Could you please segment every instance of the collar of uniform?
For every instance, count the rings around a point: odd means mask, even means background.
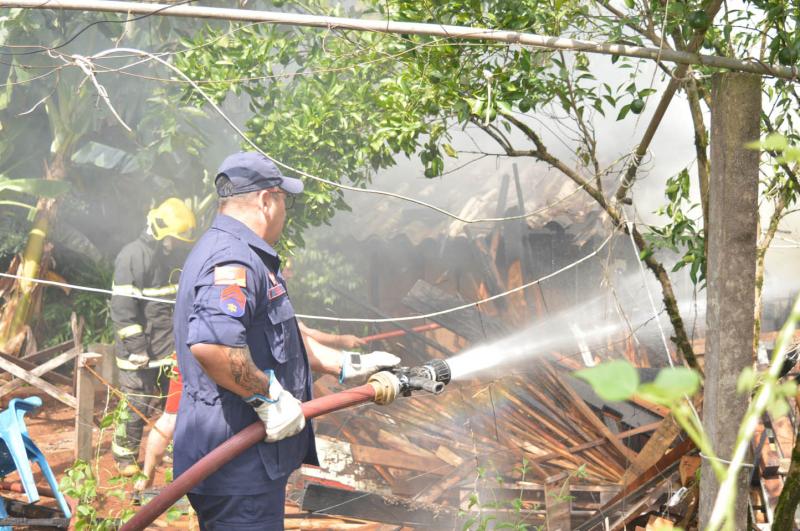
[[[150,234],[146,228],[139,234],[139,239],[143,242],[148,246],[152,248],[156,248],[159,242]]]
[[[222,214],[217,214],[212,224],[212,227],[229,233],[237,237],[249,245],[263,251],[277,260],[280,260],[274,248],[256,235],[249,227],[232,217]]]

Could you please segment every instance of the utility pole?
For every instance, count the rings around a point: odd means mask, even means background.
[[[740,424],[748,405],[749,396],[737,393],[737,380],[741,371],[753,364],[755,281],[758,211],[759,151],[745,147],[747,143],[758,140],[760,134],[761,80],[759,76],[739,73],[724,73],[714,75],[711,111],[711,170],[709,190],[709,216],[706,234],[708,241],[707,272],[707,323],[703,423],[718,458],[727,460],[731,458]],[[709,463],[705,459],[702,466],[699,507],[700,529],[704,529],[709,520],[720,485]],[[740,474],[734,521],[743,526],[747,519],[749,468],[744,468]]]

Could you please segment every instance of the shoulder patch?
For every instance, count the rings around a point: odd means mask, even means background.
[[[234,317],[240,317],[244,315],[246,300],[245,296],[238,284],[231,284],[220,291],[220,309],[225,313]]]
[[[217,266],[214,270],[214,285],[236,285],[242,287],[246,287],[246,269],[242,266]]]

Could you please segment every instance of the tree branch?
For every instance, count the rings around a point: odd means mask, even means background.
[[[636,174],[668,107],[689,69],[689,65],[679,65],[676,69],[665,90],[650,122],[636,150],[623,179],[615,195],[615,199],[619,202],[623,202],[635,180]],[[702,45],[706,30],[697,30],[685,51],[694,54]],[[722,5],[723,0],[712,0],[705,10],[712,21]]]
[[[708,135],[700,103],[700,97],[695,79],[689,79],[685,86],[694,128],[695,140],[695,146],[698,169],[698,177],[704,225],[705,226],[708,219],[708,193],[710,169],[710,163],[708,157]]]
[[[626,222],[622,211],[618,209],[616,205],[609,202],[600,190],[593,186],[584,178],[558,158],[549,153],[538,134],[529,126],[514,116],[503,113],[502,116],[515,126],[533,142],[536,147],[535,151],[531,152],[531,156],[554,167],[577,184],[583,187],[586,191],[604,210],[608,215],[615,227],[630,234],[630,228]],[[653,273],[661,286],[663,301],[671,323],[675,332],[675,336],[671,338],[688,365],[702,374],[690,340],[681,317],[677,300],[668,273],[661,263],[651,254],[642,259],[649,270]],[[647,244],[643,236],[634,225],[632,235],[637,248],[640,253],[647,249]]]
[[[597,156],[597,144],[593,130],[591,130],[584,119],[583,112],[579,112],[572,81],[569,75],[565,77],[569,98],[569,102],[578,125],[580,133],[583,138],[583,142],[588,149],[595,176],[595,184],[598,190],[602,192],[602,184]],[[560,57],[562,64],[567,64],[563,52],[559,52]]]
[[[646,28],[633,23],[622,11],[612,6],[608,0],[598,0],[598,3],[618,18],[627,26],[648,39],[658,47],[667,49],[671,49],[668,43],[658,35],[650,28]]]

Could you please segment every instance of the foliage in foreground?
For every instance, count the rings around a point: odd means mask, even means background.
[[[577,371],[574,375],[588,382],[601,398],[611,401],[626,400],[635,396],[647,401],[669,408],[673,417],[692,440],[709,463],[720,484],[719,490],[707,529],[714,531],[718,529],[732,530],[737,528],[738,522],[734,521],[734,507],[737,494],[736,481],[748,451],[753,434],[765,411],[769,411],[776,418],[788,413],[787,398],[795,396],[798,387],[794,381],[784,382],[779,381],[779,374],[800,316],[800,295],[794,303],[791,315],[777,337],[772,359],[768,370],[757,373],[751,368],[745,368],[738,377],[738,389],[740,393],[748,393],[752,398],[740,424],[732,458],[728,461],[720,460],[690,398],[701,389],[701,379],[698,373],[685,367],[667,368],[660,370],[654,382],[640,383],[637,370],[626,361],[618,360],[604,363],[594,367]]]

